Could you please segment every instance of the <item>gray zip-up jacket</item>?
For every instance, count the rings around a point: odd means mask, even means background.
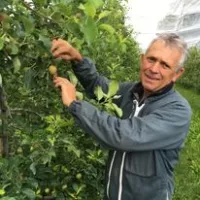
[[[80,127],[97,140],[101,144],[110,149],[109,154],[106,173],[105,200],[171,200],[174,188],[173,183],[173,172],[175,164],[178,162],[179,152],[182,147],[188,132],[191,115],[191,109],[187,101],[179,94],[173,90],[173,84],[171,84],[161,91],[139,103],[140,96],[143,92],[143,86],[139,83],[121,83],[118,93],[121,97],[115,102],[123,111],[123,118],[118,118],[100,110],[91,104],[85,101],[75,101],[68,107]],[[100,76],[92,62],[88,58],[78,63],[73,63],[73,70],[88,94],[92,99],[94,96],[93,92],[97,85],[101,86],[105,93],[108,89],[109,81],[104,77]]]

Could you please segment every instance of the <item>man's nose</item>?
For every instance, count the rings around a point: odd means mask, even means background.
[[[161,62],[157,61],[155,62],[151,65],[150,70],[155,73],[159,71],[160,67],[160,63]]]

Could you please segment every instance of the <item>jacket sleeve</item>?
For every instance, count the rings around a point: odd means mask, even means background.
[[[90,59],[86,58],[85,57],[82,61],[77,63],[73,62],[72,63],[73,70],[78,79],[84,88],[86,93],[90,98],[94,98],[94,91],[97,86],[100,86],[104,92],[105,93],[107,93],[108,89],[109,81],[108,79],[100,75],[97,71],[95,66]]]
[[[188,132],[190,120],[191,112],[190,107],[182,104],[172,103],[174,104],[167,105],[154,111],[150,114],[143,117],[134,117],[126,119],[120,119],[105,112],[98,109],[89,103],[84,101],[74,101],[69,108],[72,114],[80,127],[90,135],[96,138],[98,142],[105,145],[109,148],[117,150],[126,151],[140,151],[160,149],[173,149],[181,146]]]

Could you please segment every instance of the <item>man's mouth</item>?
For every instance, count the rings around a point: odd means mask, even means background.
[[[160,79],[156,77],[151,75],[145,74],[146,77],[151,80],[156,81]]]

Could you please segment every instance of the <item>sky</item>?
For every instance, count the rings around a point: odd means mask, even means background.
[[[128,14],[128,18],[127,23],[131,25],[133,25],[134,29],[137,33],[137,35],[136,39],[139,43],[142,49],[145,49],[148,45],[155,35],[157,26],[157,23],[166,15],[170,8],[170,4],[175,1],[173,0],[128,0],[128,10],[129,8]]]

